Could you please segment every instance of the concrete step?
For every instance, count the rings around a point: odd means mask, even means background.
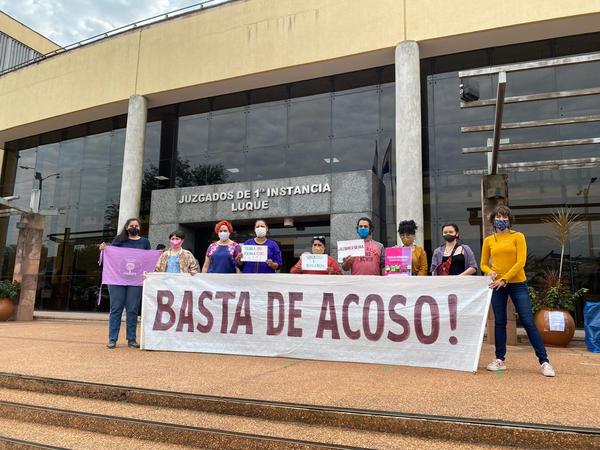
[[[161,425],[201,427],[202,430],[184,431],[196,437],[187,440],[167,439],[161,441],[174,444],[199,445],[207,435],[234,430],[245,435],[237,438],[249,440],[267,436],[280,439],[311,441],[313,445],[388,448],[405,447],[417,441],[422,449],[441,442],[448,448],[460,447],[466,444],[513,445],[535,447],[578,448],[596,446],[600,449],[600,431],[595,429],[579,429],[536,424],[525,424],[374,411],[326,407],[190,394],[12,374],[0,373],[0,398],[10,402],[71,410],[70,413],[44,411],[45,416],[62,418],[58,423],[77,422],[73,417],[74,413],[101,414],[109,418],[86,417],[87,430],[103,432],[107,429],[138,430],[138,438],[150,437],[146,429],[161,429]],[[17,417],[43,414],[38,411],[23,413],[15,405],[5,405],[3,409]],[[123,418],[117,427],[111,417]],[[154,424],[136,423],[150,418]]]
[[[9,389],[0,389],[0,417],[22,423],[42,423],[51,427],[66,427],[66,434],[84,432],[96,435],[109,435],[105,439],[121,439],[126,437],[138,439],[153,448],[157,445],[170,445],[214,449],[326,449],[383,448],[387,449],[416,448],[425,449],[442,448],[492,448],[464,443],[385,433],[360,431],[328,426],[309,425],[292,422],[285,422],[169,408],[125,403]],[[46,441],[37,439],[38,442],[75,448],[72,443],[62,444],[60,440]],[[121,448],[135,448],[128,444]]]
[[[289,422],[290,426],[311,425],[339,428],[347,431],[385,433],[389,435],[411,436],[415,438],[450,440],[464,442],[535,447],[548,447],[548,442],[554,442],[557,448],[580,448],[582,444],[589,446],[591,442],[600,447],[600,430],[593,428],[581,428],[544,424],[536,424],[440,416],[383,411],[352,409],[214,396],[174,392],[32,376],[6,373],[0,373],[0,388],[77,397],[77,402],[85,399],[109,401],[131,406],[135,404],[170,410],[175,414],[208,413],[203,417],[217,429],[223,417],[236,418],[262,419],[268,422],[268,429],[275,429]],[[246,432],[260,434],[255,427],[247,426]]]
[[[66,449],[96,450],[101,449],[118,449],[145,450],[149,448],[148,442],[126,437],[114,436],[75,429],[49,425],[44,423],[33,423],[0,417],[0,449],[20,450],[29,449],[45,449],[49,450]],[[152,450],[182,450],[188,447],[159,443],[152,443]]]

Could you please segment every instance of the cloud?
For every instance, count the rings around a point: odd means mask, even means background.
[[[19,0],[0,0],[0,9],[14,18],[60,45],[64,46],[111,30],[130,23],[199,3],[200,0]]]

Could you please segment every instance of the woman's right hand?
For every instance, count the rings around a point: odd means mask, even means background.
[[[104,249],[109,245],[104,242],[102,242],[99,246],[99,250],[102,251],[106,250]]]
[[[491,271],[489,272],[488,273],[489,278],[490,276],[491,281],[495,281],[498,275],[496,275],[498,274],[492,271]]]
[[[243,255],[242,252],[241,252],[236,255],[235,259],[238,264],[242,262]]]

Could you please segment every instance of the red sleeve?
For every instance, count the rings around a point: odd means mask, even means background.
[[[335,259],[331,256],[328,256],[328,267],[333,269],[335,275],[343,275],[343,274],[338,264]]]

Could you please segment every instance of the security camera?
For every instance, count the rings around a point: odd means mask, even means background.
[[[469,102],[479,100],[479,94],[478,89],[470,86],[465,86],[462,82],[459,86],[459,91],[460,99],[465,102]]]

